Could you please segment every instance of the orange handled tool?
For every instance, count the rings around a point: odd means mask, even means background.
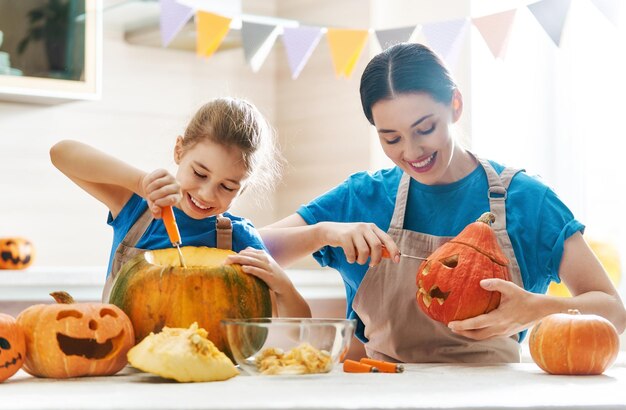
[[[172,206],[167,206],[162,208],[162,218],[165,225],[166,230],[170,240],[174,246],[182,244],[181,238],[176,221]]]
[[[369,372],[375,373],[379,372],[379,369],[373,366],[363,363],[357,362],[353,360],[348,359],[343,362],[343,371],[347,373],[371,373]]]
[[[358,362],[372,366],[376,368],[381,372],[386,373],[402,373],[404,370],[404,366],[401,364],[372,359],[368,358],[363,358]]]
[[[162,208],[162,218],[169,238],[172,243],[172,245],[176,247],[179,255],[180,263],[181,267],[186,267],[186,266],[182,252],[180,248],[182,241],[176,221],[172,206],[167,206]]]

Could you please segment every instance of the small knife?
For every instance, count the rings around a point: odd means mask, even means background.
[[[186,267],[182,252],[180,248],[182,241],[176,221],[172,206],[167,206],[162,208],[162,218],[169,238],[173,246],[177,248],[179,256],[181,266]]]
[[[400,253],[400,256],[423,261],[426,260],[427,260],[427,258],[404,254],[405,253]],[[389,252],[385,246],[383,244],[382,249],[382,257],[385,258],[391,259],[391,256]]]

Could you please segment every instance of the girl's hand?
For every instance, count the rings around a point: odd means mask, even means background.
[[[530,327],[541,315],[539,310],[541,295],[534,294],[523,289],[511,282],[499,279],[483,279],[480,283],[484,289],[501,293],[500,305],[494,311],[461,321],[452,321],[447,326],[455,333],[476,340],[482,340],[496,336],[511,336]]]
[[[180,186],[174,177],[167,170],[161,169],[156,170],[147,174],[142,178],[141,185],[143,196],[146,200],[153,216],[157,219],[161,218],[161,208],[167,206],[172,206],[180,202],[182,198]]]
[[[370,257],[370,266],[376,266],[382,260],[382,246],[384,245],[391,256],[391,259],[397,264],[400,260],[400,252],[397,246],[391,237],[385,232],[372,223],[345,223],[321,222],[318,224],[322,237],[322,243],[330,246],[342,248],[349,263],[357,262],[363,266]]]
[[[244,272],[255,276],[264,281],[272,291],[279,295],[289,291],[293,288],[292,282],[288,277],[285,272],[266,251],[249,247],[234,255],[227,256],[225,263],[228,264],[236,263],[241,265]]]

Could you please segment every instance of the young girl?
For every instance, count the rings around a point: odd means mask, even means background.
[[[611,321],[621,334],[626,326],[626,312],[616,290],[583,238],[584,228],[550,188],[528,174],[477,157],[456,143],[451,132],[452,125],[458,121],[463,110],[462,96],[439,58],[428,48],[419,44],[401,44],[390,48],[373,58],[362,75],[360,90],[363,109],[367,119],[377,130],[382,149],[397,166],[373,173],[355,173],[342,184],[300,208],[296,213],[259,231],[271,253],[283,266],[311,252],[321,265],[327,265],[339,271],[346,285],[349,317],[357,319],[357,335],[365,344],[367,353],[375,358],[405,362],[514,362],[520,360],[519,342],[528,327],[547,314],[575,309],[585,313],[601,315]],[[493,228],[508,259],[512,282],[492,278],[481,282],[483,288],[501,293],[501,305],[492,312],[462,321],[450,322],[448,327],[425,316],[417,306],[415,277],[420,261],[401,257],[399,252],[426,257],[489,209],[496,217]],[[543,295],[551,281],[564,281],[574,297],[560,298]],[[393,256],[391,260],[381,258],[383,244]]]
[[[267,253],[258,233],[248,220],[225,213],[242,191],[257,186],[269,188],[278,174],[276,154],[272,131],[260,112],[246,101],[229,98],[220,98],[207,103],[194,115],[183,136],[177,138],[174,150],[174,159],[179,168],[175,178],[163,168],[147,173],[84,144],[74,141],[61,141],[51,148],[50,153],[53,164],[79,186],[106,205],[110,211],[108,222],[114,229],[114,238],[107,273],[107,286],[112,283],[112,277],[124,263],[142,250],[172,247],[161,218],[162,207],[174,206],[174,213],[185,246],[230,247],[239,254],[228,257],[227,263],[241,263],[243,271],[264,280],[274,293],[279,316],[311,317],[310,309],[281,268]],[[105,288],[105,300],[109,289]]]

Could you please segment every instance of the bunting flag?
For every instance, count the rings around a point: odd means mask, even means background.
[[[422,32],[426,37],[431,48],[446,61],[447,65],[451,68],[455,67],[460,52],[463,39],[469,24],[468,19],[459,19],[427,24],[423,24]]]
[[[569,9],[571,4],[571,0],[544,0],[527,6],[540,24],[556,45],[559,47],[563,30]]]
[[[321,39],[323,32],[320,27],[311,27],[302,26],[293,28],[284,27],[283,32],[282,39],[286,52],[293,79],[296,79]]]
[[[473,23],[478,29],[495,58],[503,58],[506,52],[506,50],[516,12],[516,9],[473,19]]]
[[[617,27],[620,21],[622,13],[624,9],[624,0],[591,0],[594,5],[600,10],[611,23]]]
[[[328,28],[327,37],[331,53],[331,56],[335,72],[338,77],[342,75],[347,78],[350,77],[362,52],[367,40],[369,34],[369,30],[356,30],[344,29]]]
[[[408,42],[416,28],[416,26],[406,26],[408,27],[392,28],[394,29],[376,30],[375,32],[380,46],[382,50],[384,50],[394,45],[404,42]]]
[[[196,30],[197,34],[196,47],[196,52],[199,56],[210,57],[218,48],[224,39],[228,32],[230,27],[231,19],[216,14],[200,11],[198,11],[196,17]]]
[[[160,0],[160,33],[163,47],[167,47],[178,33],[191,18],[194,14],[194,10],[191,8],[180,4],[175,0]]]
[[[242,27],[241,29],[245,59],[251,67],[254,72],[258,71],[267,57],[278,35],[278,26],[242,21]]]

